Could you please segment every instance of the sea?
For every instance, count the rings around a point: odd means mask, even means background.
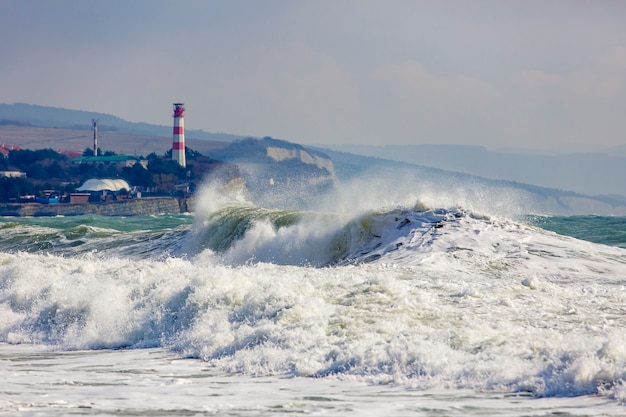
[[[305,209],[255,202],[244,193],[208,184],[200,189],[194,213],[131,217],[74,216],[70,217],[0,218],[0,416],[279,416],[283,415],[354,416],[626,416],[626,218],[588,215],[564,216],[497,209],[430,197],[403,183],[402,192],[391,196],[374,184],[348,184],[327,196],[310,196],[316,201]]]

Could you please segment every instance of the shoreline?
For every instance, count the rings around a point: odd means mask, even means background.
[[[39,217],[72,216],[91,214],[106,216],[146,216],[167,213],[180,213],[191,212],[190,208],[193,197],[142,197],[144,198],[111,201],[96,203],[60,203],[52,204],[30,203],[0,203],[0,216],[7,217]]]

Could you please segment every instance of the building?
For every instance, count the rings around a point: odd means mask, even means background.
[[[84,202],[86,193],[88,196],[87,200],[91,202],[101,202],[111,200],[116,200],[121,194],[128,195],[128,193],[132,192],[132,189],[128,182],[122,179],[100,179],[94,178],[88,180],[82,185],[76,189],[79,193],[74,193],[70,195],[70,202]]]
[[[0,177],[13,178],[24,178],[26,177],[26,173],[19,171],[0,171]]]
[[[184,122],[184,111],[185,113],[184,103],[174,103],[174,118],[173,135],[172,156],[172,160],[178,162],[182,167],[186,167],[185,145]]]
[[[140,163],[144,168],[147,168],[148,162],[147,160],[140,159],[136,157],[120,155],[115,155],[113,156],[83,156],[76,158],[72,159],[72,162],[77,163],[93,163],[97,162],[108,163],[114,163],[121,167],[133,167],[136,163]]]

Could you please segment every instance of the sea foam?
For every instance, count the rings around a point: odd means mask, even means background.
[[[527,392],[537,396],[608,395],[622,399],[626,360],[623,348],[626,260],[624,250],[567,238],[510,220],[479,215],[459,209],[429,209],[415,205],[361,213],[351,216],[311,212],[294,212],[233,205],[220,215],[232,215],[247,223],[224,247],[212,247],[206,241],[216,212],[164,231],[139,232],[133,239],[121,239],[123,250],[106,237],[91,235],[93,250],[79,255],[17,252],[0,254],[0,342],[39,344],[62,350],[159,347],[208,362],[219,372],[262,376],[273,375],[336,378],[425,389],[446,388]]]

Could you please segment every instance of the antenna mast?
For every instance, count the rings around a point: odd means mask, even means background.
[[[93,140],[93,150],[94,156],[98,156],[98,127],[99,119],[92,119]]]

